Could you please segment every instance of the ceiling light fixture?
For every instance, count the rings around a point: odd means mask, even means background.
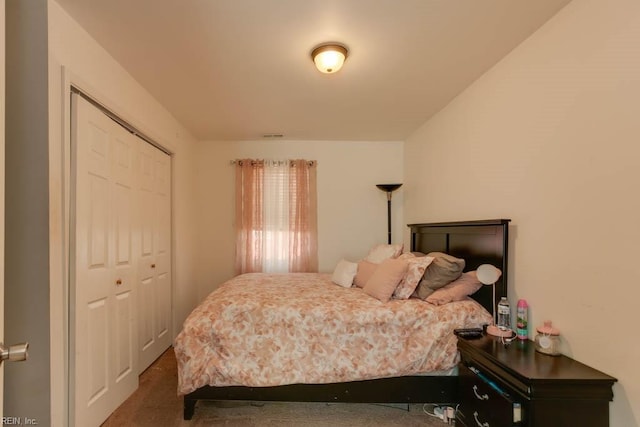
[[[326,43],[317,47],[311,52],[311,56],[318,70],[323,73],[334,73],[339,71],[347,57],[348,51],[346,47],[340,44],[334,43]]]

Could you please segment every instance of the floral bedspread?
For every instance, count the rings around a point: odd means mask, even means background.
[[[190,314],[175,342],[179,378],[178,393],[185,394],[205,385],[220,386],[238,385],[253,386],[269,386],[299,383],[329,383],[408,375],[450,369],[457,363],[456,339],[452,332],[454,328],[479,326],[491,321],[491,315],[472,299],[436,307],[419,299],[395,300],[383,303],[366,294],[359,288],[344,288],[330,282],[330,275],[302,273],[284,274],[251,273],[238,276],[225,283],[213,292]]]

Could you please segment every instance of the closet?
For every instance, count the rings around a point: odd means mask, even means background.
[[[71,424],[79,426],[99,426],[138,386],[138,374],[171,345],[171,252],[170,187],[171,167],[170,156],[137,136],[79,94],[74,93],[72,97],[70,215],[70,294],[69,301],[70,349],[69,353]]]

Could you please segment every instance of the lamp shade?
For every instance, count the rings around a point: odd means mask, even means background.
[[[311,55],[314,62],[319,71],[323,73],[335,73],[342,67],[347,56],[347,48],[338,44],[325,44],[315,48],[312,52]]]
[[[504,338],[508,338],[513,335],[511,330],[506,330],[496,326],[495,322],[496,310],[495,284],[502,274],[501,270],[490,264],[481,264],[476,270],[478,280],[485,285],[492,285],[493,291],[493,315],[494,323],[487,326],[486,331],[490,335]]]
[[[383,191],[388,192],[392,192],[396,190],[402,186],[402,184],[377,184],[376,187]]]
[[[485,285],[490,285],[495,284],[501,275],[502,274],[501,270],[490,264],[483,264],[478,267],[476,271],[478,280]]]

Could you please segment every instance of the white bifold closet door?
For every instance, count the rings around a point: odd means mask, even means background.
[[[172,339],[170,331],[171,319],[171,252],[170,181],[171,173],[169,156],[163,152],[148,144],[138,144],[138,171],[139,177],[136,196],[140,207],[141,243],[137,246],[138,270],[138,285],[140,299],[139,310],[139,337],[140,359],[139,372],[143,371],[171,345]]]
[[[72,173],[74,186],[71,215],[73,223],[75,257],[70,258],[75,264],[72,270],[71,302],[72,351],[70,355],[73,400],[75,405],[73,425],[78,426],[99,426],[138,386],[138,365],[137,332],[135,320],[137,303],[135,294],[136,262],[134,255],[135,212],[134,183],[135,176],[134,159],[138,139],[81,97],[74,95],[72,106],[75,120],[72,138]]]
[[[128,131],[79,95],[72,96],[71,244],[70,330],[70,401],[73,408],[70,414],[72,426],[98,426],[137,388],[139,372],[171,345],[169,325],[171,313],[170,232],[170,157]]]

